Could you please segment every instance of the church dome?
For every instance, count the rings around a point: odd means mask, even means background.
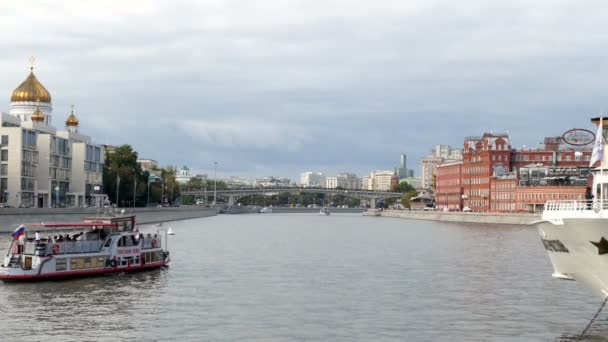
[[[36,77],[33,72],[33,66],[29,75],[24,82],[19,85],[12,93],[11,98],[11,102],[34,102],[38,100],[43,103],[51,103],[51,96],[47,89],[40,83]]]
[[[31,120],[35,122],[43,122],[45,119],[45,115],[38,107],[31,116]]]
[[[71,112],[71,113],[65,122],[66,126],[72,126],[76,127],[79,125],[79,121],[77,117],[74,114],[73,108]]]

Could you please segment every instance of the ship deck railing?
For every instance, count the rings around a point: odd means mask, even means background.
[[[592,211],[597,212],[605,210],[608,210],[608,200],[601,202],[602,201],[586,200],[557,200],[555,201],[547,201],[544,207],[544,212],[583,212]]]
[[[25,244],[25,254],[38,255],[43,256],[45,255],[60,254],[95,253],[100,251],[103,243],[103,240],[65,241],[59,241],[53,242],[41,240],[42,241],[27,241]]]

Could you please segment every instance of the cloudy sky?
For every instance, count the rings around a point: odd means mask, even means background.
[[[394,168],[402,151],[408,154],[409,167],[420,173],[419,161],[437,143],[461,146],[463,137],[489,131],[509,131],[514,146],[533,145],[547,135],[558,135],[573,127],[590,128],[589,115],[608,110],[607,90],[608,74],[608,4],[604,1],[544,1],[358,0],[154,1],[44,1],[0,2],[0,95],[0,110],[8,111],[10,93],[27,76],[29,56],[36,56],[36,75],[53,95],[54,123],[61,127],[73,103],[82,129],[100,143],[134,145],[141,157],[154,159],[163,164],[188,165],[197,170],[213,173],[213,161],[219,161],[218,175],[283,176],[295,179],[304,171],[368,173],[372,169]]]

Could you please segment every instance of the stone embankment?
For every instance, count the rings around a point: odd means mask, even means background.
[[[14,230],[16,226],[23,223],[40,222],[62,222],[79,221],[86,217],[108,214],[109,209],[81,208],[0,208],[0,232],[10,232]],[[137,224],[147,224],[205,217],[217,215],[219,209],[196,206],[184,206],[180,207],[156,208],[124,208],[126,214],[135,213]]]
[[[235,206],[228,208],[223,208],[219,213],[226,214],[245,214],[260,213],[260,210],[264,207],[256,206]],[[288,207],[271,207],[273,213],[319,213],[321,208],[316,208],[298,207],[294,208]],[[330,208],[332,207],[326,209],[331,213],[361,213],[367,210],[362,208]]]
[[[370,210],[362,214],[366,216],[392,217],[396,218],[420,220],[428,220],[450,222],[469,223],[492,224],[528,225],[535,221],[540,219],[540,214],[530,214],[526,213],[522,214],[483,213],[465,212],[452,212],[430,211],[425,211],[389,210],[379,211],[377,210]]]

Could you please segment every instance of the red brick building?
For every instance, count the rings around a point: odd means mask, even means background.
[[[498,177],[494,176],[490,178],[490,212],[514,212],[516,209],[516,198],[515,191],[518,186],[519,180],[512,175],[504,177]]]
[[[462,179],[464,206],[469,208],[474,211],[483,212],[489,211],[490,207],[490,178],[497,169],[508,172],[510,167],[510,162],[511,148],[507,134],[500,134],[486,133],[481,137],[471,137],[465,138],[463,154]]]
[[[462,160],[438,165],[436,171],[436,197],[435,195],[436,207],[439,210],[444,210],[446,209],[452,211],[461,211],[463,207],[463,203],[462,172]]]
[[[515,190],[515,195],[516,211],[523,212],[536,212],[542,210],[547,200],[584,200],[587,186],[576,185],[578,186],[518,186]]]
[[[547,200],[573,200],[583,199],[589,176],[588,166],[592,150],[590,146],[576,147],[565,144],[560,137],[545,138],[543,145],[536,149],[511,149],[508,134],[485,133],[482,137],[465,137],[462,164],[447,164],[438,166],[436,176],[437,187],[435,196],[437,209],[461,210],[465,208],[480,212],[505,212],[541,210]],[[460,182],[454,179],[460,171]],[[459,199],[457,193],[461,194]]]

